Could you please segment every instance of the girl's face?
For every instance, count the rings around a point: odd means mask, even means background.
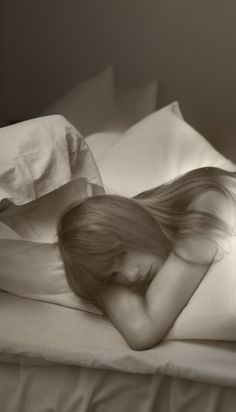
[[[162,259],[153,253],[135,250],[130,249],[130,250],[120,254],[117,258],[111,274],[111,278],[113,282],[119,284],[123,285],[130,286],[138,284],[145,284],[150,283],[157,273],[164,262]]]

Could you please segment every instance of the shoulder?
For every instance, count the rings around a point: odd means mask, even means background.
[[[195,196],[190,205],[193,206],[203,208],[207,208],[211,207],[213,203],[217,205],[220,201],[220,204],[224,204],[228,203],[228,201],[227,197],[223,194],[217,191],[218,190],[209,189]]]
[[[224,221],[234,229],[236,225],[236,204],[226,195],[215,190],[208,190],[200,194],[195,197],[190,204],[187,209],[194,211],[199,211],[214,215],[216,217]]]
[[[195,213],[195,217],[191,215],[191,221],[192,233],[182,238],[177,238],[174,246],[174,250],[177,254],[187,261],[200,262],[204,264],[209,264],[216,256],[219,247],[222,243],[223,239],[235,233],[236,219],[236,208],[232,201],[225,195],[215,190],[208,190],[205,192],[197,195],[191,202],[187,208],[187,212]],[[203,221],[202,218],[198,219],[198,212],[205,215]],[[211,217],[216,218],[215,222],[211,223]],[[217,228],[217,220],[218,222],[218,227],[223,228],[222,230]],[[229,231],[227,234],[227,228]]]

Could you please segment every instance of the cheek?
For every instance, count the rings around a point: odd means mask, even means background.
[[[154,264],[154,268],[155,266],[156,271],[159,271],[162,266],[163,266],[164,262],[164,260],[160,258],[156,259],[156,260]]]
[[[116,275],[114,281],[114,283],[120,285],[129,286],[131,282],[130,281],[126,276],[119,273],[119,274]]]

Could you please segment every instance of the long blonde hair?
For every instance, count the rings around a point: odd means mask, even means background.
[[[210,213],[187,209],[193,199],[199,194],[209,190],[214,190],[221,193],[231,201],[235,202],[233,194],[228,190],[223,181],[224,177],[234,178],[236,183],[236,174],[216,168],[201,168],[192,171],[168,183],[142,193],[132,199],[117,195],[101,195],[88,198],[72,205],[63,213],[58,224],[58,238],[59,246],[64,263],[68,282],[73,291],[81,297],[93,301],[109,281],[109,277],[116,258],[119,254],[131,248],[145,251],[152,251],[165,260],[173,248],[176,238],[183,239],[197,233],[205,234],[210,228],[223,235],[229,234],[229,229],[226,222]]]
[[[147,208],[142,205],[142,202],[116,195],[97,195],[99,196],[90,197],[81,202],[74,204],[63,213],[58,225],[58,238],[60,250],[64,263],[68,281],[73,291],[83,298],[88,299],[95,297],[102,288],[106,285],[109,280],[109,275],[118,255],[132,248],[142,250],[152,251],[164,259],[166,258],[171,245],[166,237],[162,232],[155,218],[149,213]]]

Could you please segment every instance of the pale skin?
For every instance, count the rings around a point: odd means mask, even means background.
[[[109,318],[125,339],[130,347],[135,350],[142,350],[150,348],[160,342],[167,333],[180,313],[186,305],[203,278],[213,261],[218,249],[218,244],[210,242],[202,236],[194,236],[178,249],[185,259],[204,262],[204,264],[191,265],[171,253],[164,263],[156,254],[134,250],[127,250],[125,254],[117,258],[114,269],[114,283],[101,292],[99,299],[104,307]],[[235,228],[236,212],[227,199],[217,192],[209,191],[199,196],[190,206],[206,212],[210,212],[223,219],[233,228]],[[138,292],[136,286],[137,282],[148,285],[144,293]]]

